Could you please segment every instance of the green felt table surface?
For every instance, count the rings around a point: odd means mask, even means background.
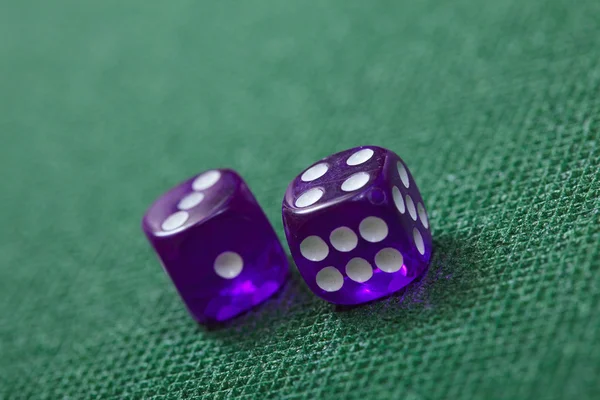
[[[122,398],[372,399],[600,399],[600,45],[600,1],[566,1],[252,0],[242,1],[25,0],[0,2],[0,399]],[[430,271],[423,281],[389,298],[357,308],[340,310],[312,295],[292,265],[292,280],[276,297],[220,329],[206,330],[192,321],[141,232],[140,221],[147,206],[172,185],[200,171],[217,167],[233,167],[246,179],[283,241],[280,204],[288,182],[316,159],[364,143],[394,149],[409,165],[427,203],[436,247]]]

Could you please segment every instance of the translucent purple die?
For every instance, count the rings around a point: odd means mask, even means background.
[[[171,278],[190,312],[197,321],[207,323],[224,321],[252,308],[272,295],[283,285],[288,273],[288,264],[286,256],[270,223],[242,178],[232,170],[223,169],[207,171],[178,185],[156,200],[144,216],[142,226],[145,234],[158,255],[165,270]]]
[[[406,286],[425,271],[431,258],[432,241],[427,214],[423,200],[412,176],[404,163],[394,152],[375,146],[363,146],[338,153],[317,162],[292,181],[287,189],[283,203],[283,221],[291,253],[302,276],[313,292],[327,301],[337,304],[350,305],[364,303],[390,294]]]

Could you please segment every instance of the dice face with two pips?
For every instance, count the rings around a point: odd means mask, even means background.
[[[194,318],[201,323],[222,322],[248,310],[271,296],[283,285],[288,274],[288,264],[286,255],[270,223],[242,178],[232,170],[222,169],[208,171],[190,179],[173,188],[154,202],[145,214],[142,225],[145,234],[158,255],[164,268],[174,283],[185,304]]]
[[[347,305],[361,304],[391,294],[406,286],[425,271],[431,258],[432,242],[427,214],[424,203],[414,180],[404,162],[394,152],[375,146],[363,146],[338,153],[321,160],[308,168],[290,183],[283,201],[283,221],[290,250],[300,273],[312,291],[323,299],[336,304]]]

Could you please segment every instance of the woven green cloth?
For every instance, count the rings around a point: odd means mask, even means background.
[[[139,0],[4,1],[0,8],[0,399],[122,398],[363,399],[600,399],[600,1],[537,1],[247,0],[150,2]],[[170,187],[204,169],[233,167],[246,179],[283,241],[280,203],[288,182],[316,159],[364,143],[394,149],[408,163],[427,203],[436,247],[429,274],[419,283],[389,298],[357,308],[338,309],[311,294],[293,266],[291,282],[275,298],[221,328],[208,330],[193,322],[140,230],[141,217],[149,204]]]

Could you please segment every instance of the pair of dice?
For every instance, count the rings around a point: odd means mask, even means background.
[[[307,169],[290,183],[284,197],[282,215],[289,248],[302,277],[315,294],[332,303],[344,305],[360,304],[386,296],[404,287],[425,271],[431,257],[432,241],[426,209],[415,182],[404,162],[394,152],[375,146],[363,146],[338,153],[321,160]],[[205,172],[180,184],[159,198],[144,215],[142,227],[146,235],[193,317],[201,323],[222,322],[250,309],[268,298],[280,289],[289,274],[287,256],[266,216],[242,178],[232,170],[221,169]]]

